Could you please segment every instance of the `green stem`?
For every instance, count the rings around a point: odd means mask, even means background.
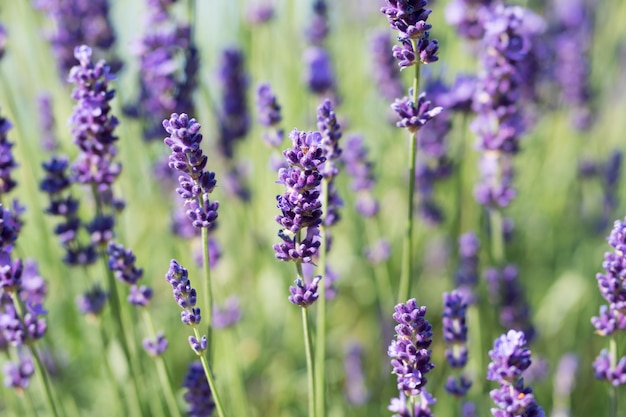
[[[41,384],[44,390],[47,404],[53,416],[57,417],[60,415],[57,410],[53,396],[48,377],[47,372],[41,361],[39,354],[33,346],[29,346],[32,355],[35,361],[35,363]]]
[[[505,260],[503,228],[503,220],[501,210],[498,208],[491,208],[489,211],[490,228],[491,236],[491,243],[492,261],[497,265],[501,267]]]
[[[325,417],[325,397],[326,331],[326,287],[325,282],[323,279],[320,286],[318,287],[319,295],[317,302],[317,318],[315,362],[315,374],[316,412],[318,417]],[[322,241],[319,251],[320,256],[319,261],[319,270],[321,275],[326,279],[327,249],[327,232],[325,224],[327,215],[329,192],[329,179],[323,179],[322,184],[321,198],[322,204],[322,212],[323,218],[321,227]]]
[[[136,369],[136,361],[132,360],[131,353],[121,314],[121,307],[117,287],[113,273],[108,267],[105,254],[103,251],[100,255],[104,266],[110,293],[111,309],[113,316],[113,320],[115,323],[115,330],[119,339],[123,352],[131,374],[132,384],[139,406],[140,415],[144,415],[143,406],[141,400],[141,391],[138,384],[139,378],[139,374]]]
[[[409,147],[409,160],[408,167],[409,183],[407,197],[407,219],[404,239],[403,252],[401,275],[398,297],[398,302],[403,302],[408,299],[410,291],[410,284],[413,267],[413,234],[415,173],[417,156],[417,131],[411,133]],[[414,65],[415,71],[413,81],[413,105],[417,107],[420,76],[420,62],[416,61]],[[414,51],[417,51],[417,40],[411,39]]]
[[[203,354],[198,355],[200,359],[211,391],[218,415],[220,417],[225,417],[225,414],[220,396],[218,394],[216,387],[215,381],[207,359]],[[201,337],[196,326],[193,329],[196,338],[200,341]]]
[[[164,360],[162,356],[159,355],[154,358],[156,363],[157,370],[162,390],[164,394],[170,416],[180,417],[182,416],[176,400],[175,394],[172,387],[170,375],[168,371]],[[146,308],[142,308],[143,315],[149,334],[152,339],[156,338],[156,334],[152,318],[149,312]]]
[[[612,384],[611,384],[609,393],[610,399],[610,405],[609,416],[612,417],[618,417],[618,387]],[[612,335],[609,342],[610,363],[611,369],[615,369],[617,365],[618,347],[617,339],[614,333]]]
[[[233,405],[235,415],[242,416],[246,416],[250,415],[245,383],[244,381],[242,365],[241,361],[236,360],[232,361],[229,361],[232,367],[233,383],[231,387],[233,394],[231,398]],[[237,337],[234,328],[227,332],[229,333],[229,343],[231,351],[235,352],[237,348]]]
[[[213,298],[211,282],[210,255],[210,250],[208,242],[208,228],[203,227],[201,233],[203,252],[203,267],[205,278],[203,281],[203,291],[205,296],[204,309],[205,313],[203,314],[208,324],[207,335],[209,358],[211,355],[213,342],[212,339],[212,312]]]
[[[306,358],[308,374],[308,389],[309,393],[308,404],[308,413],[309,417],[316,417],[315,410],[315,381],[311,334],[308,322],[308,311],[306,307],[302,307],[302,319]]]

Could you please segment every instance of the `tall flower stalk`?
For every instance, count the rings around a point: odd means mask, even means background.
[[[275,220],[283,227],[278,234],[282,242],[273,246],[279,260],[294,262],[296,267],[296,278],[294,286],[290,287],[291,294],[289,301],[301,307],[306,357],[307,361],[309,398],[308,407],[309,417],[316,416],[316,381],[312,347],[307,308],[319,298],[318,285],[322,276],[315,276],[311,282],[306,282],[302,270],[302,265],[313,261],[321,247],[320,228],[322,221],[322,203],[320,199],[320,189],[323,179],[322,169],[327,158],[323,145],[323,138],[321,132],[301,132],[296,129],[289,135],[293,145],[282,153],[289,166],[279,170],[277,183],[285,185],[285,192],[277,197],[277,207],[281,210],[281,214]]]
[[[393,54],[402,69],[412,66],[414,67],[413,85],[406,97],[396,100],[392,107],[401,119],[397,123],[398,127],[406,128],[410,132],[408,172],[409,182],[407,201],[407,217],[404,238],[403,257],[398,300],[408,299],[413,269],[413,224],[415,176],[417,155],[417,132],[426,123],[440,112],[441,108],[430,109],[430,102],[425,99],[425,93],[419,94],[420,76],[420,64],[427,64],[437,61],[438,41],[429,39],[429,30],[432,26],[425,22],[432,11],[423,7],[428,4],[427,0],[413,0],[407,1],[387,0],[387,6],[381,8],[381,12],[386,15],[392,29],[397,30],[400,44],[393,47]]]
[[[208,158],[204,155],[200,146],[203,136],[199,131],[201,127],[197,121],[184,113],[180,114],[174,113],[167,119],[163,120],[163,127],[170,136],[164,139],[164,143],[169,146],[172,152],[169,158],[168,164],[170,168],[177,171],[181,174],[178,178],[179,186],[176,191],[185,202],[186,214],[194,227],[201,229],[202,234],[204,279],[203,284],[203,292],[205,296],[204,309],[207,317],[208,337],[209,344],[212,344],[211,338],[213,297],[212,293],[209,245],[208,233],[218,217],[219,202],[210,200],[210,196],[216,185],[215,173],[206,169]]]
[[[613,229],[607,239],[609,244],[614,250],[605,253],[603,265],[605,273],[598,273],[596,277],[601,295],[608,303],[600,307],[599,315],[591,319],[592,323],[596,329],[596,333],[602,336],[610,336],[609,349],[603,349],[593,364],[595,376],[598,379],[607,381],[610,385],[610,417],[618,416],[618,397],[617,388],[621,385],[626,385],[626,356],[618,357],[618,341],[617,336],[626,329],[626,315],[624,311],[626,304],[626,282],[624,278],[626,257],[626,219],[623,221],[615,221]]]

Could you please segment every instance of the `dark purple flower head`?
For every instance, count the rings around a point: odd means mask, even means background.
[[[449,376],[444,387],[447,392],[452,395],[458,398],[465,397],[472,385],[472,381],[465,376],[466,375],[461,374],[458,379],[452,376]]]
[[[416,402],[410,402],[403,391],[400,391],[399,398],[392,398],[391,403],[388,407],[388,410],[395,413],[392,417],[433,417],[434,415],[430,409],[430,407],[437,401],[434,397],[423,388]]]
[[[443,334],[444,340],[447,346],[446,353],[446,358],[449,364],[453,368],[463,368],[467,363],[467,333],[466,316],[468,304],[461,293],[455,292],[443,294]]]
[[[129,294],[126,300],[132,305],[140,307],[145,307],[149,302],[153,296],[153,292],[152,288],[144,285],[139,286],[137,285],[131,285]]]
[[[455,276],[456,285],[460,292],[468,303],[472,304],[476,301],[473,293],[475,288],[478,283],[478,262],[480,246],[480,242],[474,233],[467,233],[460,236],[459,241],[459,264]]]
[[[188,340],[190,345],[192,349],[196,354],[200,356],[201,355],[207,350],[208,346],[208,340],[206,336],[202,336],[199,341],[196,337],[192,336],[189,336]]]
[[[246,92],[248,85],[248,75],[245,73],[243,52],[240,49],[232,48],[223,51],[220,62],[219,77],[222,87],[222,106],[219,115],[219,147],[223,155],[227,158],[233,158],[235,142],[243,138],[247,134],[250,127],[250,120],[246,96]]]
[[[143,270],[135,266],[136,258],[132,250],[124,248],[124,246],[110,241],[107,248],[108,264],[109,269],[114,272],[116,278],[123,283],[130,285],[134,285],[140,280],[143,275]]]
[[[291,294],[288,298],[290,302],[304,308],[308,307],[314,303],[319,297],[318,290],[318,286],[322,276],[315,276],[311,283],[306,283],[299,277],[294,281],[294,285],[289,288]]]
[[[522,374],[531,364],[531,352],[526,346],[526,339],[523,332],[511,330],[506,334],[501,336],[495,340],[493,349],[489,351],[489,355],[492,361],[488,366],[487,379],[498,382],[501,384],[514,384],[521,378]]]
[[[257,89],[256,101],[258,113],[258,120],[261,125],[268,127],[274,127],[282,121],[281,111],[281,107],[278,103],[277,97],[272,90],[270,84],[265,83],[260,85]]]
[[[121,62],[113,55],[112,48],[116,38],[109,14],[110,8],[110,2],[106,0],[74,1],[44,0],[35,0],[34,4],[36,8],[43,10],[54,23],[55,30],[48,33],[47,37],[51,44],[53,53],[56,59],[60,74],[66,74],[74,64],[74,47],[84,44],[92,47],[109,55],[116,69],[121,68]]]
[[[12,148],[14,144],[8,141],[7,133],[13,127],[9,120],[1,116],[0,117],[0,197],[13,189],[17,184],[12,177],[12,173],[18,166],[13,157]]]
[[[615,386],[626,385],[626,356],[621,357],[615,364],[612,364],[612,360],[608,350],[607,349],[603,349],[593,363],[594,373],[595,378],[608,381],[611,385]]]
[[[183,382],[183,387],[187,390],[184,395],[184,399],[188,406],[187,414],[191,417],[207,417],[211,416],[215,408],[209,384],[202,365],[199,360],[190,364],[188,371]]]
[[[310,91],[315,94],[322,95],[327,94],[335,89],[335,76],[333,71],[329,54],[324,48],[315,46],[307,48],[304,52],[303,58],[306,70],[304,79]]]
[[[28,303],[32,305],[41,305],[48,291],[47,284],[45,280],[40,276],[38,269],[37,264],[34,260],[28,259],[25,263],[22,275],[22,280],[19,294],[20,298],[24,303]]]
[[[426,93],[421,93],[418,98],[418,102],[414,103],[413,98],[413,90],[409,88],[408,96],[396,100],[391,106],[400,119],[397,123],[397,127],[406,128],[412,133],[416,132],[429,121],[436,116],[442,111],[442,107],[437,107],[431,108],[431,102],[426,99]]]
[[[103,290],[99,285],[100,284],[95,284],[91,289],[87,291],[82,295],[78,297],[76,301],[78,306],[79,311],[83,314],[87,314],[95,316],[99,315],[102,311],[105,305],[108,298],[108,293]]]
[[[154,357],[159,356],[163,354],[166,350],[168,346],[168,342],[163,332],[158,332],[156,336],[155,341],[147,338],[143,340],[143,346],[147,353]]]
[[[5,377],[4,382],[4,386],[8,388],[13,388],[17,390],[23,390],[27,388],[29,384],[30,378],[35,373],[35,368],[33,362],[29,359],[23,359],[17,364],[10,362],[4,362],[3,370]]]
[[[458,34],[463,37],[469,40],[480,40],[484,35],[484,21],[489,14],[491,4],[494,0],[452,0],[446,5],[445,12],[446,21],[452,26],[456,28]]]
[[[532,388],[523,386],[523,380],[521,379],[515,383],[510,385],[505,385],[491,391],[490,395],[498,409],[491,409],[493,417],[511,417],[515,416],[540,417],[545,417],[545,413],[541,407],[537,405]]]
[[[215,173],[205,170],[208,158],[203,154],[200,144],[202,140],[202,135],[199,131],[201,126],[194,118],[190,119],[186,113],[179,114],[173,113],[170,118],[163,121],[163,126],[170,136],[163,141],[170,147],[172,153],[169,157],[169,167],[184,174],[178,178],[179,186],[176,191],[185,201],[187,217],[191,220],[194,227],[199,228],[205,227],[210,228],[217,219],[219,203],[215,201],[209,201],[209,195],[216,187]]]
[[[8,261],[9,255],[3,254],[0,258],[0,282],[0,288],[6,293],[15,293],[21,288],[23,267],[22,261],[18,258],[9,263]]]
[[[425,318],[426,308],[418,306],[415,299],[411,299],[405,304],[396,304],[393,318],[399,324],[395,327],[396,339],[392,341],[388,349],[388,355],[391,359],[392,373],[397,374],[398,390],[409,396],[419,395],[427,381],[425,375],[435,367],[430,360],[432,351],[428,350],[432,342],[432,328],[430,324]]]
[[[397,30],[399,39],[418,39],[427,31],[433,27],[425,22],[432,11],[424,8],[429,2],[425,0],[386,0],[387,6],[381,8],[381,12],[386,15],[392,29]]]

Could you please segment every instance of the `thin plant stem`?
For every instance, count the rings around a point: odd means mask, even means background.
[[[163,391],[169,412],[170,416],[178,417],[182,416],[180,412],[172,386],[171,379],[164,360],[161,355],[154,357],[162,391]],[[142,312],[150,337],[152,338],[156,337],[155,329],[152,318],[149,312],[146,308],[142,308]]]
[[[249,407],[243,375],[242,364],[240,360],[228,361],[232,367],[233,379],[233,383],[231,389],[233,393],[232,399],[233,401],[233,412],[238,416],[245,416],[249,415]],[[237,343],[236,342],[238,338],[233,328],[229,332],[229,343],[231,351],[235,351]]]
[[[317,303],[317,317],[315,363],[315,380],[316,402],[316,408],[317,416],[321,417],[325,416],[325,387],[326,323],[327,310],[326,305],[326,288],[325,281],[322,279],[321,284],[318,288],[319,296]],[[327,216],[329,192],[329,179],[323,179],[322,184],[321,198],[322,204],[322,213],[323,217],[321,226],[322,242],[319,251],[319,269],[322,276],[326,279],[327,253],[328,244],[327,239],[327,228],[325,224]]]
[[[609,406],[610,408],[609,413],[609,417],[617,417],[619,408],[618,407],[619,396],[618,395],[618,386],[611,384],[609,394],[610,399]],[[618,345],[616,336],[612,333],[609,343],[610,363],[611,369],[615,369],[617,365]]]
[[[103,353],[104,359],[103,363],[105,370],[107,376],[113,385],[117,395],[121,398],[120,403],[122,404],[123,412],[130,413],[130,408],[131,408],[129,396],[126,395],[126,391],[118,384],[115,377],[110,363],[107,359],[106,349],[109,345],[108,338],[106,334],[105,327],[102,322],[98,316],[98,320],[97,324],[100,331],[101,345],[103,348]],[[135,406],[139,406],[136,403]]]
[[[41,361],[39,354],[33,346],[29,346],[31,354],[34,359],[40,381],[45,393],[46,401],[51,412],[54,417],[59,417],[60,415],[55,404],[46,369]]]
[[[306,307],[302,307],[302,319],[306,358],[308,374],[308,389],[309,391],[308,408],[309,417],[315,417],[315,406],[316,402],[315,397],[315,385],[314,364],[312,348],[312,340],[308,320],[308,311]]]
[[[208,242],[208,228],[203,227],[201,231],[202,246],[203,252],[203,262],[204,278],[203,283],[204,301],[204,315],[206,318],[208,324],[207,335],[208,346],[207,351],[212,352],[211,346],[213,345],[211,330],[212,330],[212,312],[213,298],[211,282],[210,255],[210,250]]]
[[[210,388],[217,411],[218,417],[225,417],[226,415],[224,411],[221,399],[217,391],[215,381],[207,359],[205,355],[198,355],[200,359]],[[196,338],[199,340],[201,339],[198,329],[194,326],[193,330]]]
[[[136,361],[132,360],[131,353],[121,314],[121,307],[117,287],[113,273],[108,267],[106,259],[105,253],[100,253],[100,257],[103,262],[108,285],[110,293],[111,307],[116,333],[118,337],[129,368],[132,381],[132,384],[139,406],[140,415],[144,415],[143,406],[141,400],[141,391],[138,384],[139,378],[139,374],[136,369]]]
[[[409,183],[407,197],[407,216],[404,240],[401,276],[398,297],[398,302],[402,302],[408,299],[410,291],[411,277],[413,269],[413,239],[414,201],[415,175],[417,155],[417,131],[410,134],[409,145],[409,158],[408,167]],[[420,63],[418,59],[414,65],[415,69],[413,81],[413,105],[417,107],[420,76]],[[417,41],[413,39],[411,40],[414,51],[417,51]]]
[[[373,267],[377,289],[377,293],[379,300],[381,313],[385,316],[391,311],[394,305],[393,291],[389,271],[389,261],[386,260],[378,264]],[[371,228],[364,225],[363,227],[365,231],[368,245],[373,245],[376,241],[375,237],[372,234]],[[374,220],[377,233],[377,236],[381,237],[382,231],[380,217],[378,215]]]
[[[505,260],[503,226],[503,222],[501,210],[498,208],[491,208],[489,211],[490,228],[491,236],[491,247],[492,261],[497,265],[502,265]]]

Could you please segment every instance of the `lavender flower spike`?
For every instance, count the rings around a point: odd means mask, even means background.
[[[395,327],[396,339],[392,341],[388,349],[388,355],[391,359],[392,373],[396,374],[398,390],[408,396],[416,396],[420,395],[427,381],[425,375],[435,367],[431,360],[431,353],[428,349],[432,342],[432,327],[425,317],[426,307],[419,307],[415,299],[411,299],[405,304],[399,304],[395,306],[394,320],[399,324]]]
[[[15,170],[18,166],[13,157],[11,149],[13,147],[13,143],[9,142],[7,136],[7,132],[12,128],[12,124],[4,117],[0,116],[0,197],[13,189],[17,184],[11,176],[13,170]]]
[[[183,173],[179,178],[179,186],[176,190],[180,197],[185,200],[186,214],[196,228],[210,228],[217,219],[219,203],[209,200],[209,195],[216,187],[215,173],[205,170],[208,158],[204,155],[200,146],[202,135],[199,131],[201,126],[194,118],[190,118],[186,113],[179,114],[173,113],[170,118],[163,121],[163,126],[170,136],[163,141],[169,146],[172,152],[170,156],[168,165],[173,169]]]
[[[184,393],[184,398],[189,407],[187,414],[192,417],[210,417],[215,409],[215,405],[212,396],[211,390],[203,368],[200,362],[198,361],[191,363],[182,386],[188,390]]]
[[[544,417],[543,409],[537,405],[531,387],[524,387],[522,373],[531,365],[531,352],[526,346],[526,339],[523,332],[511,330],[506,334],[495,340],[493,349],[488,352],[492,361],[488,366],[487,379],[498,382],[500,387],[491,391],[490,395],[499,409],[492,409],[492,414],[496,417],[511,417],[515,416]]]

